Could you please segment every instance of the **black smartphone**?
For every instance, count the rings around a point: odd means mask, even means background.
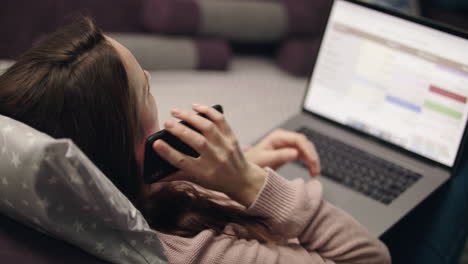
[[[150,184],[155,182],[175,172],[180,169],[173,166],[159,155],[158,153],[153,150],[153,145],[156,140],[161,139],[180,152],[193,157],[197,157],[200,155],[195,150],[173,135],[166,130],[162,130],[155,133],[148,137],[145,144],[144,165],[144,180],[145,184]],[[180,123],[194,130],[199,133],[202,133],[184,121],[178,123]],[[223,113],[223,109],[221,105],[215,105],[212,107],[221,113]],[[205,114],[197,113],[201,116],[207,118]]]

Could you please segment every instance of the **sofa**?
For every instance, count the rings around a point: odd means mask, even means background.
[[[292,115],[301,110],[300,104],[307,84],[307,77],[297,77],[284,72],[276,66],[276,60],[274,51],[267,56],[254,54],[245,55],[236,53],[229,66],[229,70],[224,72],[207,70],[203,71],[183,70],[164,70],[152,71],[151,89],[158,106],[160,123],[170,118],[169,110],[174,107],[189,109],[191,103],[220,104],[224,107],[226,117],[242,145],[251,144]],[[107,263],[107,262],[71,244],[36,231],[4,215],[0,215],[0,262],[37,263]],[[7,2],[15,12],[7,13],[0,13],[0,25],[12,25],[8,27],[0,26],[0,34],[10,37],[0,41],[0,51],[5,52],[7,58],[12,58],[27,48],[40,35],[51,30],[63,21],[58,17],[54,16],[43,19],[42,15],[51,9],[72,10],[64,4],[58,5],[51,4],[55,1],[43,1],[39,3],[23,0]],[[122,11],[106,15],[107,19],[100,23],[106,31],[144,32],[140,24],[135,22],[136,15],[133,11],[127,12]],[[449,14],[443,19],[437,9],[425,9],[424,5],[421,11],[429,16],[437,17],[446,22],[465,27],[468,20],[464,14],[457,11],[445,11]],[[107,12],[105,1],[80,1],[78,5],[93,6],[92,14],[99,15]],[[139,9],[139,1],[127,0],[113,1],[113,5],[122,7],[121,11]],[[19,19],[26,16],[41,23],[32,25]],[[444,187],[442,191],[435,195],[445,197],[448,187]],[[460,240],[466,239],[466,230],[461,230]],[[426,232],[432,228],[428,224],[421,232]],[[24,5],[31,7],[25,10],[19,8]],[[445,209],[433,209],[433,213]],[[428,210],[430,206],[426,206],[421,210]],[[17,24],[10,23],[17,20]],[[241,51],[246,50],[240,46]]]

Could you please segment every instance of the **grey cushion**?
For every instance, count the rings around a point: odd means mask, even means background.
[[[150,229],[144,217],[96,166],[68,139],[55,139],[15,120],[0,115],[0,213],[10,217],[48,235],[67,241],[98,257],[114,263],[166,263],[156,232]]]
[[[108,35],[129,49],[141,65],[146,70],[196,69],[211,70],[224,70],[228,68],[231,57],[231,49],[226,41],[218,39],[210,39],[179,37],[150,34],[126,33],[110,33]]]
[[[247,43],[261,43],[278,41],[290,35],[297,36],[314,36],[320,33],[322,25],[325,21],[330,1],[316,0],[291,0],[273,1],[197,0],[143,0],[143,24],[149,32],[179,35],[198,35],[218,37],[236,42]]]

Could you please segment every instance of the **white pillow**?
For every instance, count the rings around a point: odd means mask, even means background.
[[[52,236],[69,242],[98,257],[113,263],[166,263],[162,248],[155,231],[151,230],[143,216],[98,168],[68,139],[55,139],[13,119],[0,115],[0,212],[37,230]]]

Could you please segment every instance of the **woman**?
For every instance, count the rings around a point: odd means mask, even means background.
[[[151,227],[158,231],[168,259],[173,263],[390,263],[387,248],[344,212],[321,200],[322,189],[319,182],[287,181],[272,169],[299,158],[308,165],[311,175],[318,175],[320,169],[317,155],[312,144],[303,135],[283,130],[274,131],[261,142],[244,153],[240,149],[235,136],[221,113],[205,105],[194,105],[193,109],[208,116],[210,120],[197,116],[194,112],[174,109],[172,115],[189,123],[201,131],[203,135],[171,120],[165,121],[165,129],[189,144],[201,155],[198,159],[181,154],[162,141],[156,141],[153,147],[159,154],[181,170],[159,182],[145,187],[142,180],[144,142],[149,135],[159,130],[156,103],[150,92],[149,81],[150,75],[142,69],[130,52],[116,41],[103,35],[90,19],[82,19],[53,34],[22,55],[12,67],[0,77],[0,114],[12,117],[52,136],[71,138],[132,202],[145,216]]]

